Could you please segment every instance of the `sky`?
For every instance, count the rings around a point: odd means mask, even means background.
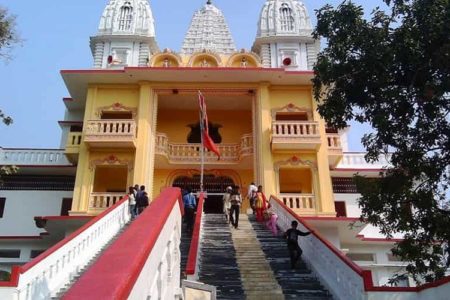
[[[11,13],[17,16],[18,31],[23,41],[20,46],[13,48],[13,58],[9,62],[0,61],[0,108],[15,121],[11,126],[0,125],[0,146],[4,148],[59,148],[61,131],[57,121],[63,120],[65,107],[61,98],[69,96],[60,74],[61,69],[87,69],[92,67],[92,57],[89,46],[89,37],[95,35],[104,8],[109,0],[78,0],[74,1],[50,0],[0,0],[0,6],[8,8]],[[178,52],[194,12],[205,4],[207,0],[150,0],[156,27],[156,38],[160,49],[169,48]],[[251,49],[256,33],[260,11],[266,0],[213,0],[214,4],[223,11],[238,49]],[[350,151],[363,151],[359,138],[369,129],[356,123],[350,130],[349,141]],[[304,2],[309,12],[314,26],[316,22],[314,11],[326,4],[338,5],[342,0],[305,0]],[[368,13],[376,6],[381,4],[381,0],[360,0],[354,1],[362,5]]]

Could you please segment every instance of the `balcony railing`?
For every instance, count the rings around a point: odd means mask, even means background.
[[[315,196],[312,194],[299,194],[281,193],[283,194],[279,194],[279,199],[281,199],[285,205],[292,209],[295,212],[299,214],[307,214],[314,213],[316,208],[315,201]]]
[[[106,146],[129,147],[135,147],[136,133],[136,122],[133,120],[95,120],[91,121],[88,121],[85,131],[85,141],[90,145],[96,147]]]
[[[181,162],[185,163],[200,162],[201,158],[201,144],[182,144],[170,143],[166,134],[158,133],[156,137],[156,152],[157,154],[166,156],[170,162],[174,163]],[[211,152],[205,152],[205,161],[211,163],[211,162],[224,163],[224,162],[231,163],[236,163],[242,160],[245,156],[249,156],[253,154],[253,138],[251,134],[247,134],[242,136],[240,144],[225,144],[217,145],[221,155],[220,161],[217,160],[217,156]]]
[[[70,166],[71,164],[67,159],[65,155],[63,149],[50,150],[44,149],[8,149],[0,148],[0,165],[32,166],[48,166],[46,165],[55,166],[55,165],[62,166]]]
[[[272,123],[272,149],[316,149],[320,146],[321,142],[319,130],[319,122],[289,121],[277,121]]]
[[[68,137],[66,147],[76,148],[80,146],[81,145],[82,137],[82,133],[80,132],[70,132],[68,135]]]
[[[112,206],[123,198],[126,193],[122,193],[91,193],[89,204],[89,211],[92,212],[97,212],[102,211]]]
[[[344,153],[343,157],[339,164],[338,164],[336,168],[341,169],[377,169],[382,169],[389,166],[390,155],[381,155],[376,162],[370,163],[366,162],[365,157],[365,153]]]
[[[340,135],[336,133],[327,133],[327,140],[329,159],[330,166],[334,168],[339,162],[341,160],[343,153],[343,151],[341,143]]]

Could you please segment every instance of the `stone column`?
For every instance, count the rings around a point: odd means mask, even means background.
[[[79,154],[77,167],[75,184],[74,188],[72,208],[71,207],[70,215],[83,215],[87,213],[89,204],[89,200],[92,187],[92,176],[89,164],[89,150],[84,141],[85,130],[84,129],[87,125],[88,121],[93,119],[93,115],[95,111],[95,100],[97,96],[98,87],[88,87],[87,96],[85,109],[85,113],[83,127],[82,141],[79,148]]]
[[[158,99],[152,88],[150,83],[146,82],[142,82],[140,85],[140,96],[137,117],[137,142],[134,166],[133,184],[145,185],[150,201],[153,197],[152,193],[153,189],[154,166],[155,154],[156,123],[157,115],[157,105]]]
[[[257,169],[257,185],[263,185],[264,191],[267,197],[268,197],[276,192],[276,187],[272,154],[271,149],[271,131],[272,121],[270,101],[269,83],[262,83],[259,88],[256,100],[256,129],[255,127],[256,137],[257,165],[255,166]]]

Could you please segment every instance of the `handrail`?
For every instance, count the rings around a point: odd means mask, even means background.
[[[186,271],[186,275],[195,275],[198,268],[198,259],[200,239],[202,223],[203,213],[204,197],[204,193],[200,193],[199,200],[197,208],[197,212],[194,227],[190,246],[187,260]]]
[[[180,222],[174,226],[181,230],[178,226],[181,225],[181,214],[183,214],[183,207],[180,188],[166,188],[151,204],[119,237],[79,279],[67,292],[64,297],[65,300],[80,299],[127,299],[140,277],[142,271],[153,254],[154,247],[158,245],[158,241],[169,218],[175,209],[177,209]],[[152,275],[157,273],[161,266],[155,265],[149,269]],[[165,272],[169,269],[167,265],[163,265],[161,272]],[[172,255],[169,251],[167,254],[159,253],[161,256]],[[172,247],[178,247],[178,244],[171,242]],[[175,280],[178,274],[172,274],[173,281]],[[148,284],[149,278],[146,276],[145,280]],[[175,207],[178,203],[179,208]],[[177,253],[175,257],[180,256]]]
[[[284,204],[281,200],[274,196],[271,196],[270,200],[277,203],[290,214],[292,218],[296,220],[316,238],[332,252],[335,254],[337,259],[338,259],[348,266],[356,275],[360,277],[364,292],[420,292],[427,289],[444,285],[450,283],[450,276],[447,276],[435,282],[429,283],[415,287],[396,287],[378,286],[374,286],[372,278],[372,272],[369,270],[364,270],[359,266],[347,257],[332,244],[315,231],[291,209]]]
[[[45,261],[59,250],[68,245],[79,236],[86,232],[103,219],[103,218],[117,209],[122,205],[127,204],[124,202],[128,201],[128,196],[124,196],[123,199],[97,216],[91,220],[74,232],[47,250],[31,261],[21,267],[17,266],[13,267],[10,281],[6,281],[0,282],[0,287],[17,287],[22,284],[20,281],[22,277],[29,273],[26,272],[32,271],[36,266],[43,264],[45,267],[48,262]],[[125,211],[129,212],[128,211],[128,205]],[[84,245],[84,241],[81,241],[83,245]],[[34,277],[30,279],[30,280],[34,280]],[[25,282],[24,285],[28,285]],[[72,260],[75,258],[71,258]]]

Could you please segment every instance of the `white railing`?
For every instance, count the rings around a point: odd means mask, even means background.
[[[103,210],[108,208],[119,202],[125,193],[91,193],[90,197],[89,206],[89,210]]]
[[[318,122],[284,121],[275,121],[272,125],[272,137],[294,138],[309,137],[307,138],[316,137],[320,137],[319,128],[319,124]]]
[[[331,150],[337,150],[342,151],[341,141],[340,138],[339,134],[329,134],[328,132],[327,137],[328,148]]]
[[[312,194],[279,194],[279,199],[283,201],[284,204],[295,211],[300,213],[303,212],[308,212],[315,211],[316,206],[315,203],[315,196]]]
[[[80,132],[70,132],[68,135],[66,147],[75,148],[80,146],[81,145],[82,137],[82,133]]]
[[[124,200],[121,204],[97,217],[69,236],[30,262],[19,269],[20,274],[17,282],[17,286],[13,288],[13,293],[1,299],[28,300],[40,300],[49,299],[53,296],[65,285],[70,282],[80,269],[86,266],[89,262],[121,229],[130,219],[128,200]],[[0,285],[0,295],[5,296],[5,291]],[[16,276],[13,272],[12,277]],[[9,287],[6,291],[10,291]]]
[[[135,138],[136,136],[136,122],[133,120],[92,120],[87,122],[86,129],[86,139],[87,141],[93,138],[93,137],[101,139],[109,140],[113,138],[122,138],[120,137]]]
[[[51,150],[43,149],[12,149],[0,148],[0,165],[32,166],[48,166],[46,165],[55,166],[55,165],[62,166],[70,166],[73,165],[69,162],[64,154],[64,150],[62,149]]]
[[[181,299],[180,278],[180,265],[181,255],[180,248],[183,207],[180,190],[176,188],[169,188],[164,190],[114,242],[67,292],[63,299],[128,299],[132,300],[151,299]]]
[[[336,168],[341,169],[381,169],[389,166],[390,155],[386,156],[384,155],[380,156],[377,162],[370,163],[366,162],[365,157],[365,153],[345,153],[342,159]]]
[[[158,154],[167,156],[170,162],[199,162],[201,159],[200,144],[181,144],[169,143],[167,135],[159,133],[156,136],[156,153]],[[244,157],[253,154],[253,138],[251,134],[246,134],[241,139],[241,144],[222,144],[217,146],[221,154],[220,162],[239,162]],[[217,157],[215,153],[207,151],[209,152],[205,152],[205,160],[208,162],[217,162]]]
[[[335,252],[330,248],[331,244],[326,245],[315,233],[300,239],[300,245],[303,251],[303,259],[310,265],[312,269],[318,276],[326,287],[333,295],[335,299],[343,299],[361,300],[366,299],[365,296],[364,286],[361,274],[358,273],[346,262],[338,258]],[[271,197],[270,203],[278,216],[278,225],[283,232],[291,227],[291,222],[296,219],[295,214],[289,212],[282,203]],[[300,221],[298,230],[305,231],[310,231],[310,229],[305,227]]]

